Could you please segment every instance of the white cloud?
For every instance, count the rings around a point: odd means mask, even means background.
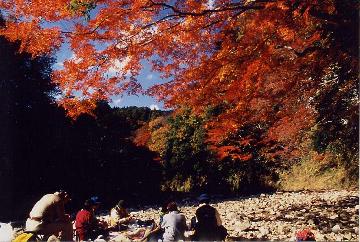
[[[75,64],[77,64],[81,62],[82,60],[82,58],[78,58],[74,52],[72,52],[72,54],[70,58],[72,60],[74,60]]]
[[[159,110],[159,106],[155,104],[152,104],[149,106],[151,110]]]
[[[67,61],[73,61],[77,64],[81,62],[82,60],[82,58],[78,58],[74,52],[72,51],[70,52],[69,52],[65,58],[61,57],[55,64],[54,62],[53,68],[56,70],[63,69],[64,67],[64,62]]]
[[[158,26],[157,25],[153,25],[149,30],[149,33],[153,34],[157,34],[158,32]]]
[[[57,69],[62,69],[64,66],[63,62],[57,62],[54,64],[54,68]]]
[[[116,59],[112,61],[112,66],[109,68],[108,73],[112,75],[122,71],[125,66],[130,60],[130,58],[129,57],[125,58],[125,59],[121,61],[117,59]]]
[[[123,99],[120,97],[121,98],[116,98],[112,100],[112,103],[115,105],[113,106],[118,106],[122,103]]]
[[[208,0],[207,6],[209,9],[213,9],[215,4],[215,0]]]
[[[150,75],[149,73],[146,77],[147,80],[152,80],[154,77],[154,75],[150,73]]]
[[[150,27],[144,28],[139,32],[135,34],[131,33],[136,27],[137,29],[137,23],[135,26],[134,24],[130,26],[130,30],[128,31],[120,31],[119,34],[121,37],[119,38],[119,42],[114,46],[119,49],[124,49],[128,47],[130,38],[133,43],[139,43],[144,44],[145,41],[145,44],[147,40],[152,39],[148,37],[150,35],[152,36],[157,34],[158,32],[158,26],[154,25]]]

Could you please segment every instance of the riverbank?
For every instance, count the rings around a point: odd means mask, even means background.
[[[262,194],[255,196],[226,199],[214,199],[211,204],[218,209],[224,226],[228,229],[229,237],[226,239],[230,241],[249,240],[271,240],[294,241],[296,231],[308,228],[313,232],[317,241],[359,241],[359,195],[358,191],[339,191],[333,190],[318,192],[311,191],[293,192],[278,192],[271,194]],[[143,220],[153,219],[159,223],[160,208],[157,206],[146,206],[141,209],[129,209],[134,217]],[[185,199],[181,201],[177,201],[179,208],[186,217],[188,224],[195,213],[198,203],[191,199]],[[2,228],[8,230],[9,236],[5,238],[11,238],[12,228],[10,227]],[[99,217],[106,220],[106,216]],[[7,226],[10,224],[2,224]]]
[[[340,241],[344,240],[359,241],[359,195],[358,191],[330,191],[316,192],[304,191],[302,192],[279,192],[272,194],[262,194],[258,196],[248,197],[241,197],[233,199],[213,201],[212,205],[218,209],[224,225],[228,229],[229,235],[229,240],[295,240],[295,232],[309,227],[315,235],[316,241],[333,240]],[[141,219],[153,219],[157,220],[159,217],[159,208],[147,207],[143,210],[134,212],[135,216]],[[197,206],[194,201],[187,201],[185,202],[179,202],[179,207],[182,213],[184,213],[188,222],[194,214]]]

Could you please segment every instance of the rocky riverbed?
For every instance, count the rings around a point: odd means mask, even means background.
[[[295,232],[307,228],[311,229],[314,234],[317,241],[331,240],[332,241],[341,241],[346,240],[359,241],[359,195],[358,191],[335,191],[313,192],[305,191],[303,192],[279,192],[272,194],[262,194],[258,196],[248,197],[241,197],[234,199],[213,201],[212,205],[217,208],[220,214],[224,225],[228,230],[229,235],[228,240],[280,240],[295,241]],[[136,217],[142,219],[151,219],[158,220],[159,216],[159,208],[147,207],[143,210],[133,212]],[[197,204],[189,199],[188,201],[178,203],[181,212],[185,214],[188,222],[194,216]]]
[[[218,209],[224,226],[228,229],[228,241],[251,240],[271,240],[294,241],[296,231],[302,230],[308,228],[313,232],[317,241],[359,241],[359,191],[333,191],[313,192],[308,191],[300,192],[279,192],[272,194],[262,194],[257,196],[245,197],[240,197],[232,199],[214,199],[212,205]],[[144,207],[143,210],[132,210],[134,217],[142,220],[153,219],[158,223],[160,211],[160,207]],[[177,201],[179,208],[186,217],[189,224],[191,218],[195,215],[195,211],[198,205],[196,201],[189,199],[185,201]],[[15,235],[17,229],[10,226],[10,224],[0,224],[0,241],[7,241]],[[106,220],[107,216],[99,217]]]

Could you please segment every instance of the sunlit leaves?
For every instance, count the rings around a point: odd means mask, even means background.
[[[75,0],[71,0],[69,5],[70,11],[71,11],[75,14],[80,12],[83,16],[84,15],[87,20],[91,19],[90,18],[90,11],[96,8],[96,2],[94,1],[87,1]]]
[[[52,52],[60,47],[62,40],[59,29],[55,27],[45,29],[41,28],[37,22],[22,22],[18,23],[9,21],[6,24],[6,29],[0,29],[0,33],[11,41],[21,40],[20,45],[20,51],[26,51],[30,53],[35,57],[36,56],[47,54]]]
[[[85,90],[81,99],[94,102],[95,98],[101,98],[106,99],[110,96],[127,90],[129,86],[131,92],[140,90],[133,81],[141,68],[140,61],[145,58],[155,58],[159,61],[152,67],[163,73],[165,77],[176,77],[181,79],[185,86],[180,88],[173,86],[173,92],[179,92],[186,90],[187,82],[197,81],[197,76],[185,73],[185,69],[198,66],[213,53],[214,43],[223,38],[224,34],[221,30],[231,27],[236,19],[235,15],[262,4],[254,2],[242,4],[232,5],[232,1],[222,1],[216,4],[217,9],[209,9],[208,1],[152,1],[146,0],[124,1],[85,1],[73,0],[69,1],[61,0],[51,2],[43,0],[30,1],[9,0],[1,4],[1,9],[9,20],[7,27],[2,30],[2,34],[13,40],[23,40],[22,50],[31,52],[35,56],[48,52],[59,47],[61,43],[69,43],[71,52],[76,56],[77,60],[69,58],[64,64],[64,69],[55,73],[57,83],[59,83],[66,96],[76,95],[80,91]],[[116,73],[116,79],[107,73],[112,63],[127,59],[127,63],[121,72]],[[166,96],[160,95],[158,97],[167,99],[169,104],[176,102]],[[84,16],[89,21],[83,21]],[[13,17],[18,20],[12,22]],[[36,40],[32,35],[36,34]]]
[[[54,1],[38,0],[34,1],[8,0],[1,2],[1,9],[8,21],[0,33],[11,40],[21,40],[21,50],[28,51],[35,56],[55,50],[63,43],[67,43],[73,56],[64,61],[64,68],[53,73],[53,79],[64,92],[60,102],[74,118],[82,112],[90,112],[97,100],[124,93],[143,93],[142,88],[137,79],[144,59],[150,61],[153,69],[161,73],[162,77],[169,78],[168,82],[151,87],[146,92],[165,102],[165,106],[175,108],[189,105],[196,114],[203,114],[209,106],[222,107],[222,111],[208,120],[207,127],[211,143],[219,142],[248,123],[265,123],[269,128],[268,139],[283,142],[296,148],[296,139],[315,121],[316,107],[313,102],[314,96],[322,87],[322,77],[333,63],[346,64],[346,70],[356,69],[358,61],[351,53],[356,51],[341,46],[342,41],[351,46],[351,30],[345,26],[352,19],[344,17],[344,7],[358,8],[354,2],[340,3],[334,0],[322,1],[244,1],[236,2],[229,0],[214,1],[211,5],[208,0],[168,1],[149,0],[101,1],[60,0]],[[340,25],[346,27],[343,32],[338,31]]]

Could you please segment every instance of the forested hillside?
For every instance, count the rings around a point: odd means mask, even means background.
[[[84,114],[73,120],[66,116],[64,109],[55,104],[54,97],[58,91],[55,85],[50,82],[51,66],[53,62],[51,57],[40,57],[33,59],[28,53],[18,54],[18,43],[12,43],[0,37],[0,94],[1,98],[0,109],[1,148],[0,193],[1,206],[0,219],[21,218],[27,216],[34,202],[45,193],[54,191],[58,189],[65,189],[73,195],[73,206],[78,206],[87,197],[98,194],[103,200],[106,205],[108,200],[112,202],[120,197],[126,197],[135,201],[150,200],[149,194],[158,193],[161,176],[161,167],[158,161],[153,161],[157,154],[146,149],[135,146],[132,142],[132,133],[144,123],[164,114],[164,112],[145,108],[132,107],[124,108],[112,108],[105,102],[98,103],[94,116]]]

